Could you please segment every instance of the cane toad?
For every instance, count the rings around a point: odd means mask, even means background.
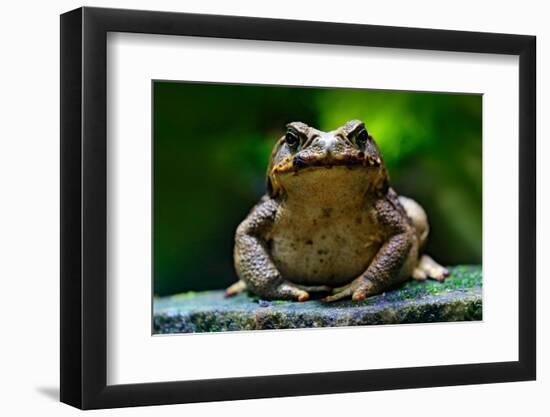
[[[447,270],[421,251],[427,240],[429,227],[426,214],[420,205],[411,199],[399,195],[390,187],[388,173],[378,146],[361,121],[353,120],[333,131],[324,132],[300,122],[288,123],[286,133],[275,143],[267,173],[267,192],[235,231],[234,262],[239,280],[225,291],[230,296],[246,289],[265,299],[308,300],[312,292],[327,292],[324,301],[334,301],[350,297],[356,301],[380,293],[410,277],[421,280],[428,278],[443,280],[448,274]]]

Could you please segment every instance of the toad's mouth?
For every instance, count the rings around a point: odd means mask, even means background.
[[[297,154],[280,162],[272,170],[272,174],[295,173],[313,168],[318,168],[322,167],[329,169],[335,166],[346,166],[350,168],[359,167],[380,167],[382,163],[381,159],[360,151],[358,152],[334,155],[325,155],[321,157],[316,155],[303,155]]]

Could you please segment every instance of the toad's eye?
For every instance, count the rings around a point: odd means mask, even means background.
[[[363,128],[356,133],[355,137],[355,141],[357,145],[363,147],[366,143],[369,137],[366,128],[363,127]]]
[[[296,150],[300,142],[298,135],[294,130],[288,130],[285,137],[285,140],[287,144],[291,149]]]

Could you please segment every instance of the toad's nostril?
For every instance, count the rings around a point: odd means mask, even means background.
[[[296,155],[293,160],[293,164],[294,168],[301,168],[305,166],[306,164],[305,160],[302,156],[298,155]]]

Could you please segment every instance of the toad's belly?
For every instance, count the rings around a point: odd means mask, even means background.
[[[382,238],[373,231],[374,229],[366,216],[360,218],[336,220],[323,222],[318,219],[312,227],[305,226],[297,227],[283,221],[274,228],[270,243],[270,252],[273,260],[284,278],[297,284],[338,286],[347,284],[364,272],[367,268],[380,247]]]

